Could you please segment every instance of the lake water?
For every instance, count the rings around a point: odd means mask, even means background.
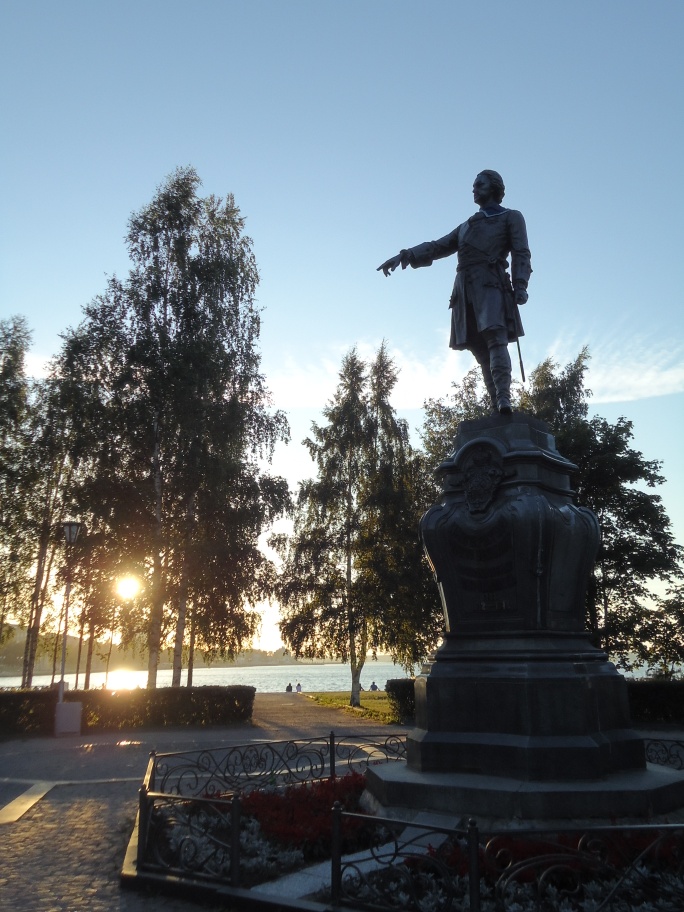
[[[254,686],[260,692],[284,692],[287,684],[291,683],[294,689],[299,681],[304,692],[333,691],[349,691],[351,687],[351,674],[349,665],[331,663],[311,665],[205,667],[195,669],[193,675],[193,686],[238,684]],[[367,662],[361,674],[361,684],[366,691],[374,680],[382,691],[388,679],[407,677],[406,672],[400,667],[389,662]],[[109,672],[106,683],[107,689],[120,690],[146,686],[148,672],[117,669]],[[172,671],[167,669],[158,671],[157,687],[171,686]],[[105,686],[105,672],[91,673],[91,690]],[[0,677],[0,687],[20,687],[21,677]],[[50,686],[51,675],[38,675],[33,677],[33,686]],[[72,690],[75,683],[75,674],[67,674],[64,680]],[[182,678],[182,685],[187,681],[185,671]],[[79,678],[79,685],[83,685],[83,673]]]

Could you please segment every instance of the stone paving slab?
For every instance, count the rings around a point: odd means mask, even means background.
[[[3,807],[0,807],[0,824],[5,824],[14,823],[27,813],[33,806],[51,790],[53,783],[49,782],[38,782],[33,784],[19,795]]]

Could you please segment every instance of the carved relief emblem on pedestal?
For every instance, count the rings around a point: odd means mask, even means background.
[[[484,512],[490,505],[495,495],[499,483],[503,475],[502,460],[500,454],[496,448],[486,444],[477,444],[468,450],[461,463],[466,501],[470,513]]]

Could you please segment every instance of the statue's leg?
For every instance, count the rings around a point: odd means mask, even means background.
[[[478,335],[469,342],[469,349],[477,361],[480,367],[485,385],[490,398],[493,412],[498,413],[497,396],[497,392],[490,366],[490,352],[485,339]]]
[[[489,356],[489,365],[495,389],[496,405],[500,414],[511,414],[512,409],[510,398],[511,376],[511,360],[508,351],[508,338],[506,329],[502,327],[490,327],[482,333],[487,344]]]

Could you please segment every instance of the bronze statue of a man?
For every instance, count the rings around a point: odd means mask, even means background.
[[[473,185],[474,200],[480,210],[442,239],[405,249],[378,267],[387,276],[397,268],[431,266],[434,260],[458,253],[457,273],[450,301],[451,315],[450,347],[459,350],[469,349],[478,361],[494,410],[502,414],[510,414],[511,362],[507,345],[524,334],[517,306],[527,302],[527,285],[532,269],[524,218],[519,211],[507,209],[500,205],[505,193],[504,181],[496,171],[486,170],[478,174]],[[511,275],[507,272],[509,253],[511,257]]]

